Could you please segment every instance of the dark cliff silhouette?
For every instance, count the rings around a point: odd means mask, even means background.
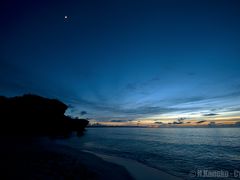
[[[82,119],[73,118],[63,115],[68,107],[68,106],[58,100],[45,98],[35,95],[25,95],[9,98],[0,96],[0,134],[5,135],[23,135],[36,136],[40,135],[55,136],[67,136],[73,132],[82,133],[84,129],[88,124],[88,120]]]

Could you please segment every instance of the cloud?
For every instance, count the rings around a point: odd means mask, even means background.
[[[210,114],[205,114],[202,116],[216,116],[220,114],[212,113],[208,113]]]
[[[196,123],[200,124],[206,122],[206,120],[202,120],[197,122]]]
[[[130,120],[112,120],[109,122],[128,122]]]
[[[153,122],[156,124],[164,124],[161,122]]]
[[[178,118],[177,121],[173,122],[173,124],[184,124],[184,120],[188,119],[184,117],[180,117],[182,118]]]
[[[110,105],[104,102],[99,102],[89,101],[81,97],[74,98],[69,96],[64,98],[66,101],[74,107],[74,114],[81,114],[78,109],[84,108],[88,111],[86,112],[91,112],[92,116],[96,119],[102,121],[102,120],[107,121],[117,117],[120,117],[120,119],[125,118],[131,119],[144,118],[158,114],[157,115],[168,113],[176,112],[180,113],[184,111],[190,111],[200,108],[198,107],[173,107],[163,106],[165,107],[158,106],[154,106],[150,104],[146,104],[135,108],[130,107],[130,109],[128,103],[123,106],[118,104],[112,104]],[[184,120],[184,118],[183,118],[179,120]]]
[[[80,113],[82,116],[87,114],[87,112],[85,111],[81,111]]]
[[[183,117],[176,119],[180,122],[181,122],[187,119],[188,118]]]
[[[83,108],[89,113],[90,111],[91,116],[97,120],[102,121],[109,121],[116,118],[134,119],[143,118],[147,118],[151,116],[158,115],[175,113],[174,114],[188,113],[196,111],[205,110],[207,103],[213,99],[208,97],[202,96],[192,96],[185,98],[183,97],[169,98],[152,102],[151,100],[147,101],[145,99],[141,100],[135,103],[128,101],[121,105],[121,101],[101,101],[97,99],[95,100],[88,100],[87,97],[76,95],[71,94],[70,96],[66,95],[64,98],[65,101],[74,106],[76,110],[74,114],[81,114],[81,111],[77,110]],[[134,83],[128,85],[128,89],[134,89],[139,87],[139,85]],[[202,116],[210,117],[220,115],[216,113],[210,113],[202,114]],[[184,121],[185,119],[183,116],[176,121]],[[227,108],[237,112],[240,108],[234,108],[236,109]],[[220,111],[219,107],[216,107],[217,110]]]
[[[236,107],[234,108],[230,108],[226,111],[240,111],[240,107]]]
[[[233,125],[236,127],[240,127],[240,122],[237,122]]]
[[[134,83],[129,83],[126,85],[126,89],[129,90],[142,90],[146,88],[146,87],[150,87],[155,84],[159,81],[160,81],[160,78],[156,76],[157,77],[154,77],[145,81]]]
[[[163,101],[168,103],[168,104],[176,106],[176,105],[180,105],[184,104],[193,103],[200,102],[205,100],[209,98],[208,97],[200,96],[194,96],[192,97],[184,97],[176,98],[166,99]],[[163,102],[162,100],[161,102]]]
[[[177,121],[173,122],[173,124],[183,124],[183,122],[181,121],[175,122]]]
[[[207,125],[211,126],[215,126],[217,124],[215,122],[211,122]]]

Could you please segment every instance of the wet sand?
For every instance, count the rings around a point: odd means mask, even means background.
[[[133,160],[119,157],[111,156],[106,155],[92,152],[88,151],[84,151],[87,152],[92,153],[97,156],[108,162],[109,162],[120,165],[126,168],[127,170],[135,180],[179,180],[180,178],[174,176],[158,170],[154,168],[149,167],[143,164]]]

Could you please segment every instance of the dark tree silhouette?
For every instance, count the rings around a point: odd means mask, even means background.
[[[64,114],[68,106],[58,100],[54,99],[50,99],[42,97],[35,95],[28,94],[28,95],[19,96],[11,98],[0,96],[0,133],[10,135],[23,135],[36,136],[40,135],[57,136],[66,136],[70,134],[74,131],[81,133],[88,124],[88,122],[86,119],[82,119],[72,118],[64,115]]]

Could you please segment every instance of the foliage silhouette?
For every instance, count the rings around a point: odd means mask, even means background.
[[[55,99],[50,99],[35,95],[28,94],[26,95],[9,98],[4,97],[0,95],[0,134],[5,135],[16,135],[37,136],[41,135],[54,136],[69,136],[72,132],[76,132],[80,135],[84,130],[84,128],[89,124],[88,120],[84,119],[73,118],[63,115],[68,107],[67,105]]]

